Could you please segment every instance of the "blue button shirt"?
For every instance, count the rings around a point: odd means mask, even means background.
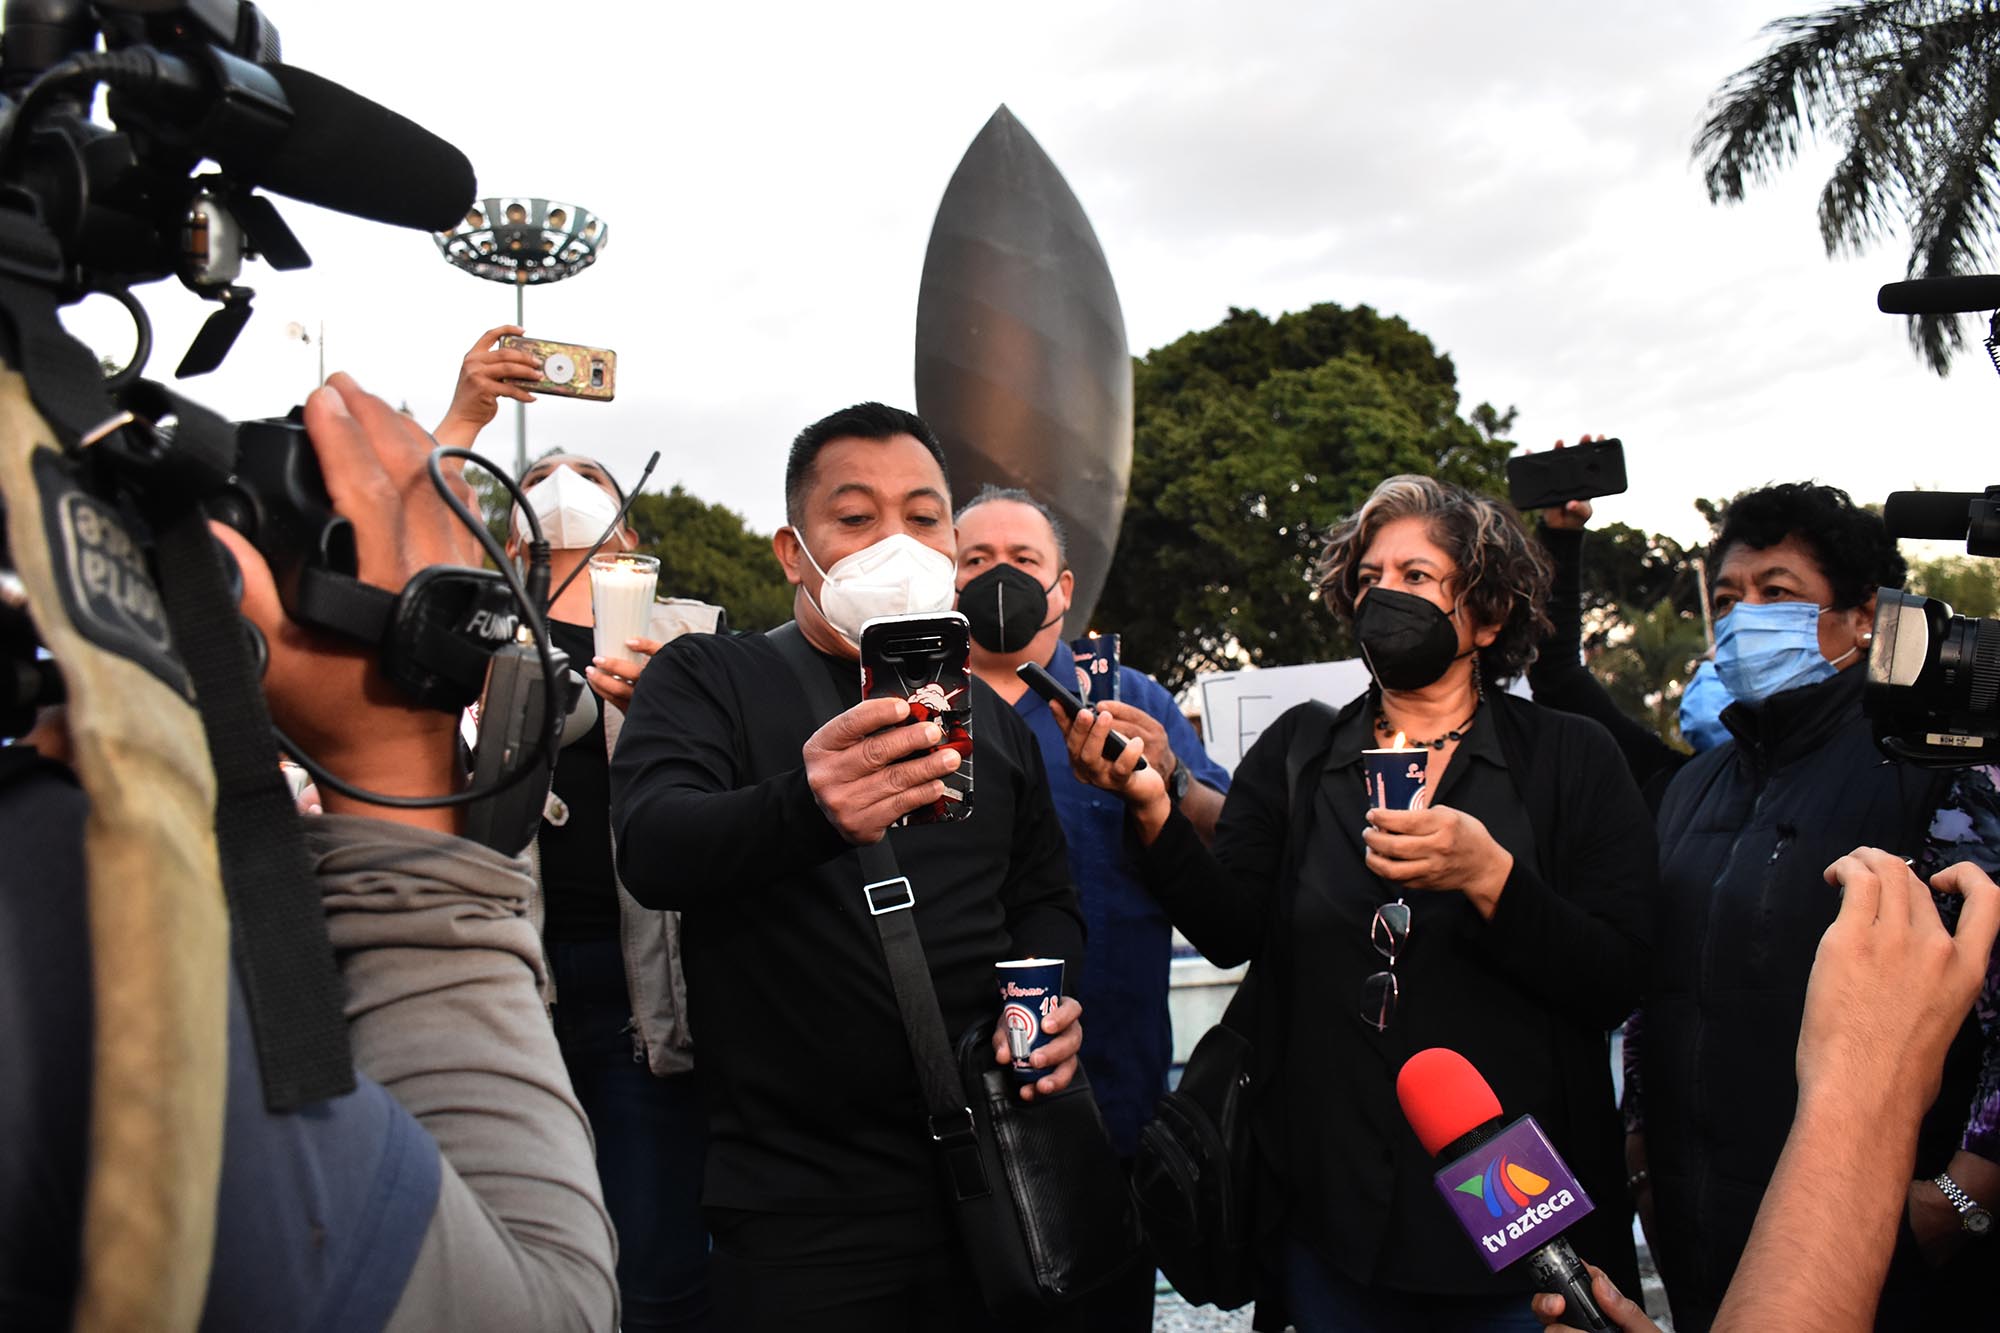
[[[1140,1128],[1151,1118],[1171,1064],[1172,1036],[1167,1003],[1172,928],[1165,913],[1137,879],[1124,848],[1124,805],[1117,797],[1078,780],[1071,771],[1065,740],[1048,706],[1031,691],[1014,704],[1039,743],[1055,808],[1068,842],[1071,870],[1084,910],[1089,939],[1080,973],[1071,959],[1064,986],[1086,1006],[1086,1036],[1082,1059],[1117,1152],[1128,1159],[1135,1153]],[[1178,762],[1187,766],[1193,779],[1224,793],[1229,787],[1229,773],[1209,757],[1167,690],[1145,673],[1121,664],[1118,697],[1162,723]],[[1060,681],[1075,688],[1076,664],[1068,645],[1058,642],[1049,670]]]

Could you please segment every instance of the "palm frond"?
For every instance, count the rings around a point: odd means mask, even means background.
[[[1989,59],[1976,62],[1984,76],[1967,82],[1947,134],[1940,135],[1925,165],[1925,176],[1911,221],[1912,247],[1906,272],[1911,277],[1935,277],[1974,272],[1988,265],[1994,256],[1994,230],[2000,223],[2000,103],[2000,77],[1994,76]],[[1936,374],[1947,374],[1952,353],[1965,344],[1960,320],[1951,316],[1918,316],[1909,321],[1912,341]]]
[[[1739,202],[1750,187],[1796,158],[1802,135],[1837,117],[1844,104],[1845,72],[1866,66],[1884,43],[1896,44],[1911,10],[1924,7],[1912,0],[1879,0],[1776,21],[1764,30],[1779,39],[1766,55],[1730,78],[1713,98],[1693,148],[1712,202]]]
[[[1847,150],[1821,193],[1818,213],[1822,238],[1829,255],[1860,250],[1885,234],[1921,189],[1926,157],[1933,151],[1939,124],[1949,121],[1962,98],[1964,51],[1960,37],[1935,22],[1915,29],[1899,26],[1882,36],[1865,59],[1843,69]]]

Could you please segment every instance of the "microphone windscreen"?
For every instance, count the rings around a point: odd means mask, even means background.
[[[1891,492],[1883,506],[1883,521],[1890,536],[1958,541],[1966,540],[1970,526],[1970,505],[1985,498],[1981,493],[1930,491]]]
[[[293,107],[294,120],[283,141],[254,167],[254,183],[279,194],[371,220],[429,231],[448,231],[462,220],[477,194],[475,176],[469,160],[456,147],[395,112],[309,71],[284,65],[267,66]]]
[[[1878,292],[1878,309],[1884,313],[1909,315],[1970,313],[2000,310],[2000,276],[1973,275],[1911,280],[1883,285]]]
[[[1398,1073],[1396,1091],[1404,1114],[1426,1151],[1434,1156],[1449,1144],[1501,1114],[1501,1105],[1485,1079],[1462,1055],[1446,1048],[1428,1048],[1413,1055]]]

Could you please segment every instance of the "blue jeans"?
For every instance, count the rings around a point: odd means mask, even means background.
[[[546,945],[557,988],[554,1022],[559,1045],[579,1101],[592,1126],[605,1202],[618,1235],[618,1272],[624,1333],[706,1333],[713,1327],[707,1278],[709,1242],[699,1203],[708,1131],[694,1073],[656,1078],[634,1051],[621,953],[615,940],[581,942],[551,941]]]
[[[1543,1325],[1531,1314],[1528,1294],[1485,1296],[1423,1295],[1362,1286],[1327,1268],[1303,1243],[1295,1239],[1287,1241],[1285,1281],[1291,1316],[1298,1333],[1539,1333]]]

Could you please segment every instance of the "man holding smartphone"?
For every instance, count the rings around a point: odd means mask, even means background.
[[[992,964],[1005,958],[1082,958],[1083,928],[1062,839],[1032,735],[983,683],[972,683],[978,794],[970,819],[895,829],[902,815],[938,800],[960,756],[900,698],[862,701],[858,648],[862,623],[875,616],[947,610],[953,600],[953,529],[942,452],[931,429],[915,415],[871,402],[809,425],[794,441],[787,467],[787,520],[773,546],[795,592],[796,629],[848,708],[831,719],[816,716],[790,663],[769,636],[688,636],[664,648],[639,681],[613,766],[613,819],[622,881],[642,904],[681,910],[692,1025],[700,1034],[712,1140],[703,1195],[713,1240],[714,1298],[724,1327],[880,1330],[990,1327],[971,1267],[941,1194],[918,1084],[853,848],[889,837],[914,894],[916,922],[948,1033],[995,1015]],[[1054,1039],[1033,1057],[1044,1074],[1021,1095],[1053,1094],[1071,1081],[1081,1040],[1080,1005],[1070,998],[1045,1023]],[[1007,1060],[1004,1032],[995,1024],[995,1063]]]

